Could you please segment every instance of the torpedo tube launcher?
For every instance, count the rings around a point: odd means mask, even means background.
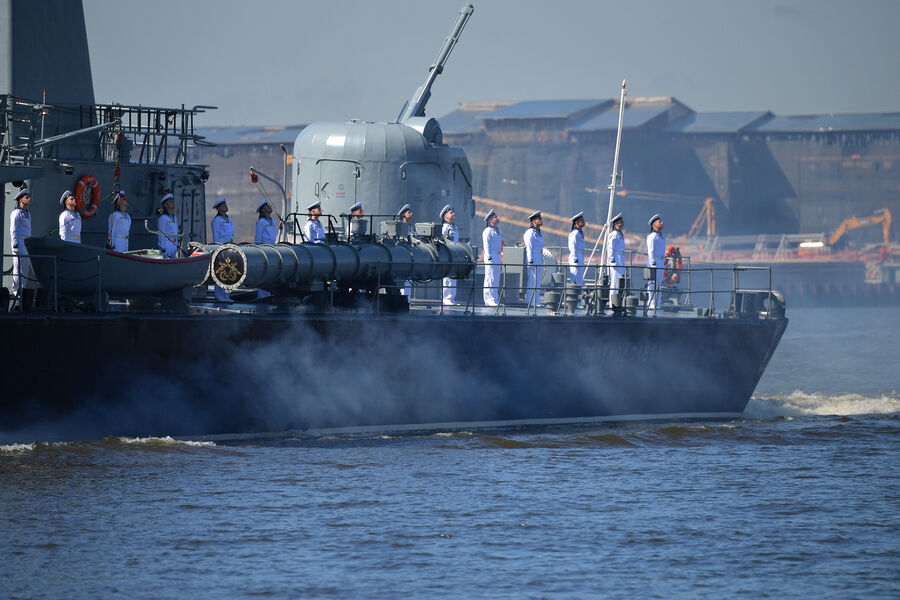
[[[300,292],[325,292],[327,282],[332,282],[341,290],[381,285],[389,295],[399,294],[398,284],[403,281],[429,281],[447,277],[460,280],[468,277],[475,267],[474,253],[468,245],[439,237],[440,225],[431,223],[416,223],[416,230],[420,235],[407,236],[386,235],[377,240],[372,236],[369,241],[347,243],[317,244],[310,243],[269,245],[227,244],[216,249],[211,258],[211,275],[216,284],[230,291],[240,287],[260,288],[268,291],[281,290],[284,295],[293,296]],[[387,233],[396,228],[394,222],[383,222],[382,229]]]

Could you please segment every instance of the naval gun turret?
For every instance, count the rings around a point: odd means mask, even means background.
[[[425,116],[425,108],[437,75],[441,73],[474,8],[467,3],[462,9],[429,71],[425,82],[404,106],[396,122],[381,123],[352,120],[348,122],[320,122],[309,125],[298,135],[293,148],[293,210],[302,214],[311,203],[319,201],[325,214],[342,215],[355,203],[362,201],[366,214],[394,214],[402,204],[410,204],[417,218],[425,220],[437,219],[442,206],[449,203],[456,211],[460,237],[465,240],[470,237],[471,219],[474,215],[471,168],[463,149],[444,144],[439,123],[434,119]]]

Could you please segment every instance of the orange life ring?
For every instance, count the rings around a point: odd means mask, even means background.
[[[673,286],[678,284],[680,277],[680,272],[682,268],[682,258],[679,247],[673,245],[668,247],[665,254],[665,268],[662,280],[664,286]]]
[[[88,174],[81,177],[77,182],[74,194],[77,209],[84,219],[93,217],[96,213],[100,203],[100,187],[97,180],[93,175]],[[90,204],[85,209],[84,194],[87,189],[90,195]]]

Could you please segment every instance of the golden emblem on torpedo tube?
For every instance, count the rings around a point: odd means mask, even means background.
[[[243,274],[243,260],[241,260],[239,252],[230,249],[217,253],[213,267],[216,277],[221,284],[228,285],[234,285],[239,282]]]

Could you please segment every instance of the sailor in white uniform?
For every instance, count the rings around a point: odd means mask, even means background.
[[[324,227],[318,217],[322,215],[321,203],[318,200],[306,208],[310,214],[304,226],[304,235],[307,241],[311,243],[325,243],[326,237]]]
[[[499,303],[499,290],[502,265],[502,235],[498,227],[499,217],[494,210],[490,209],[484,219],[486,226],[483,231],[482,236],[485,270],[483,293],[484,305],[495,308]]]
[[[661,281],[665,266],[665,255],[666,243],[665,236],[662,234],[664,222],[658,213],[650,219],[649,223],[651,231],[647,238],[648,266],[654,269],[655,276],[648,284],[648,291],[649,295],[648,304],[648,314],[655,317],[660,298]]]
[[[413,212],[409,204],[406,204],[398,210],[397,216],[403,223],[407,224],[409,236],[414,233],[414,226],[412,220]],[[409,297],[411,296],[412,288],[412,282],[408,280],[404,282],[404,285],[400,291],[401,295]]]
[[[257,207],[258,219],[256,224],[256,228],[254,240],[254,244],[275,244],[277,240],[278,228],[272,215],[273,211],[267,200],[263,200]],[[271,293],[259,288],[257,298],[259,299],[271,296]]]
[[[606,242],[606,251],[608,266],[608,273],[610,284],[610,296],[619,293],[620,280],[626,276],[625,259],[625,242],[623,230],[624,226],[624,222],[621,212],[612,218],[611,225],[612,228],[608,235]]]
[[[131,216],[126,212],[129,205],[126,193],[120,190],[116,195],[113,202],[114,209],[108,219],[108,236],[107,245],[113,250],[119,252],[128,252],[129,248],[129,238],[132,221]]]
[[[443,223],[442,228],[442,235],[447,239],[454,242],[458,242],[458,230],[455,224],[455,213],[453,209],[450,205],[445,205],[440,212],[439,215]],[[448,277],[442,279],[442,284],[443,288],[442,299],[443,305],[451,306],[455,304],[456,288],[456,281]]]
[[[544,242],[541,231],[542,221],[541,211],[539,210],[529,215],[530,226],[523,235],[526,252],[526,269],[527,275],[525,300],[529,307],[536,307],[540,305],[541,295],[540,285],[542,277],[543,253]]]
[[[218,212],[211,222],[212,242],[218,244],[225,244],[233,241],[234,235],[234,224],[230,217],[227,215],[228,209],[226,198],[220,197],[212,206]],[[223,302],[231,302],[229,295],[225,290],[217,285],[214,285],[216,301]]]
[[[350,214],[350,218],[348,222],[347,240],[357,237],[356,235],[351,235],[351,224],[356,220],[360,220],[364,215],[363,206],[361,202],[357,202],[351,206],[349,210]]]
[[[575,285],[582,287],[585,273],[584,259],[585,239],[583,231],[586,224],[583,216],[583,212],[579,212],[571,218],[572,222],[572,227],[568,239],[570,281]]]
[[[82,223],[81,216],[76,209],[76,201],[74,196],[71,191],[65,190],[60,198],[60,205],[64,208],[59,217],[59,224],[58,231],[59,235],[62,240],[81,244],[81,235]]]
[[[22,289],[30,289],[35,287],[32,281],[34,278],[24,240],[31,236],[32,227],[31,222],[31,214],[29,209],[31,202],[30,191],[26,188],[22,188],[15,197],[16,206],[10,214],[10,238],[13,256],[12,267],[12,290],[14,296],[20,297]]]
[[[157,229],[159,231],[157,243],[165,258],[174,258],[177,256],[179,227],[174,212],[174,195],[171,193],[166,193],[160,201],[159,215]]]

